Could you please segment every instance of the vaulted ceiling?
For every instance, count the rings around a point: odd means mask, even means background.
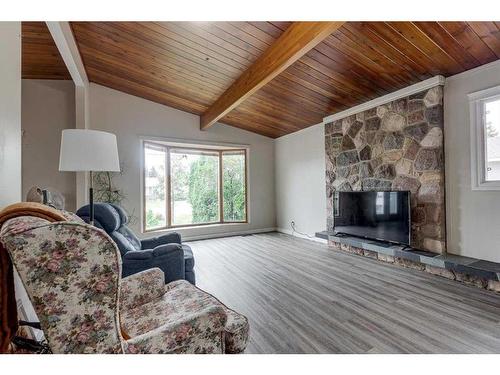
[[[45,22],[22,22],[22,77],[26,79],[57,79],[70,80],[71,77],[46,25]]]
[[[500,59],[500,23],[492,22],[346,22],[311,50],[223,117],[219,122],[275,138],[321,122],[324,117],[438,74],[448,76]],[[71,25],[90,81],[192,113],[202,115],[290,26],[291,22],[72,22]],[[69,75],[44,23],[23,23],[23,78],[68,79]]]

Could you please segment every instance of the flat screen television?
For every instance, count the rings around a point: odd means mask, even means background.
[[[334,219],[334,229],[336,233],[356,236],[365,238],[390,242],[410,246],[410,230],[411,226],[410,211],[410,192],[406,191],[371,191],[369,192],[336,192],[333,197]]]

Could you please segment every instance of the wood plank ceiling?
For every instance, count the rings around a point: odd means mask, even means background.
[[[324,116],[332,114],[438,74],[448,76],[500,59],[500,22],[347,22],[299,60],[222,118],[220,122],[274,138],[302,129],[320,122]],[[199,115],[205,112],[217,99],[289,26],[289,22],[72,22],[72,27],[89,79],[93,82]],[[38,35],[31,23],[26,29],[23,23],[23,77],[37,79],[36,72],[44,76],[43,66],[47,67],[47,75],[63,76],[45,39]]]
[[[22,22],[22,77],[26,79],[58,79],[67,80],[72,79],[45,23],[46,22]]]

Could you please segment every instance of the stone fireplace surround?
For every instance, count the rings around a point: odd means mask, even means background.
[[[333,231],[333,192],[338,191],[399,191],[406,190],[411,191],[412,247],[440,254],[446,253],[446,245],[443,124],[443,88],[439,85],[379,106],[325,124],[326,178],[327,208],[327,231]]]
[[[477,287],[500,292],[500,263],[491,262],[472,258],[446,254],[446,244],[444,158],[443,86],[439,84],[421,91],[333,121],[325,122],[326,185],[327,205],[327,230],[315,235],[326,240],[332,249],[346,252],[430,273]],[[388,246],[376,241],[365,240],[350,236],[338,237],[334,235],[333,196],[334,191],[384,191],[389,190],[397,191],[406,190],[411,191],[412,249],[405,250],[403,246],[392,245]]]

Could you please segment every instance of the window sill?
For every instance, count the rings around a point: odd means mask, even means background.
[[[473,183],[472,188],[473,191],[499,191],[500,189],[500,181],[484,181],[486,182],[477,183]]]
[[[249,224],[248,220],[243,222],[219,223],[207,224],[193,225],[177,226],[166,228],[156,229],[144,231],[144,230],[140,233],[145,234],[158,234],[175,231],[181,230],[200,229],[214,228],[223,227],[231,227],[239,225],[245,225]]]

